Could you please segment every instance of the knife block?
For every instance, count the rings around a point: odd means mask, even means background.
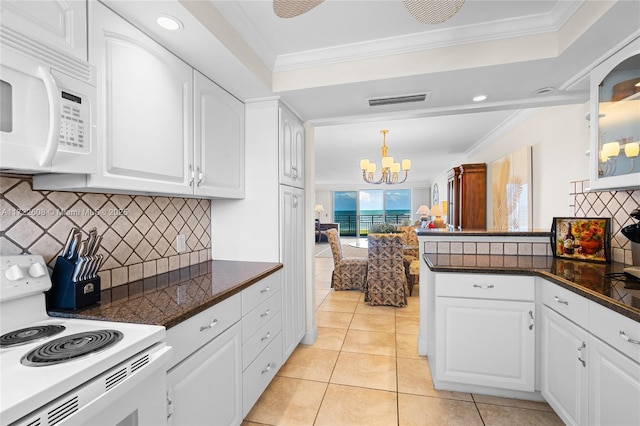
[[[100,301],[100,276],[89,279],[76,282],[72,280],[73,273],[76,266],[76,261],[59,256],[57,259],[52,275],[52,287],[47,293],[47,306],[51,308],[69,309],[74,310],[82,308],[91,305]]]

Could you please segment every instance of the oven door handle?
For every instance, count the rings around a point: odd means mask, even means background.
[[[45,167],[51,167],[53,159],[58,149],[60,134],[60,118],[61,110],[60,103],[57,98],[59,90],[50,72],[41,65],[38,69],[38,73],[44,84],[47,94],[49,106],[49,126],[47,139],[43,155],[40,160],[40,166]]]

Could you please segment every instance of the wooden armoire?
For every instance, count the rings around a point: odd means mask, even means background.
[[[486,230],[486,163],[474,163],[472,164],[463,164],[452,169],[448,173],[448,185],[447,189],[448,201],[447,224],[452,225],[455,230]]]

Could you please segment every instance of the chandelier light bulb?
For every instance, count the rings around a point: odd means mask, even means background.
[[[628,158],[632,158],[637,157],[640,153],[640,145],[636,142],[630,142],[626,144],[625,143],[624,150],[625,154]]]
[[[405,159],[403,160],[402,161],[402,169],[405,171],[409,171],[411,167],[411,160]]]
[[[370,163],[368,159],[364,159],[360,161],[360,169],[363,171],[368,170],[369,165]]]

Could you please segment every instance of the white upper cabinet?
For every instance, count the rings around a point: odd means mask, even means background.
[[[91,2],[90,61],[98,68],[98,131],[101,148],[99,152],[99,173],[88,177],[90,186],[119,190],[179,193],[189,192],[190,175],[188,167],[193,157],[192,146],[192,68],[137,29],[99,3]]]
[[[590,95],[591,103],[589,116],[590,122],[590,189],[636,189],[640,187],[640,37],[603,62],[592,71],[590,78]]]
[[[98,173],[82,176],[57,175],[34,178],[34,187],[41,189],[61,189],[82,191],[140,193],[217,198],[244,198],[244,104],[103,5],[92,1],[89,9],[90,23],[90,60],[98,69]]]
[[[87,61],[87,27],[86,16],[87,4],[85,0],[56,1],[47,0],[35,1],[13,0],[3,0],[0,4],[1,23],[4,31],[8,31],[12,37],[27,38],[55,49],[62,53],[71,55],[84,61]]]
[[[195,170],[195,178],[194,189],[196,195],[211,197],[244,198],[244,104],[228,93],[196,70],[194,74],[195,104],[194,111],[195,126],[194,161],[192,166]]]
[[[279,152],[280,160],[279,159],[280,176],[279,180],[280,184],[304,188],[304,129],[299,119],[288,109],[280,106]]]

